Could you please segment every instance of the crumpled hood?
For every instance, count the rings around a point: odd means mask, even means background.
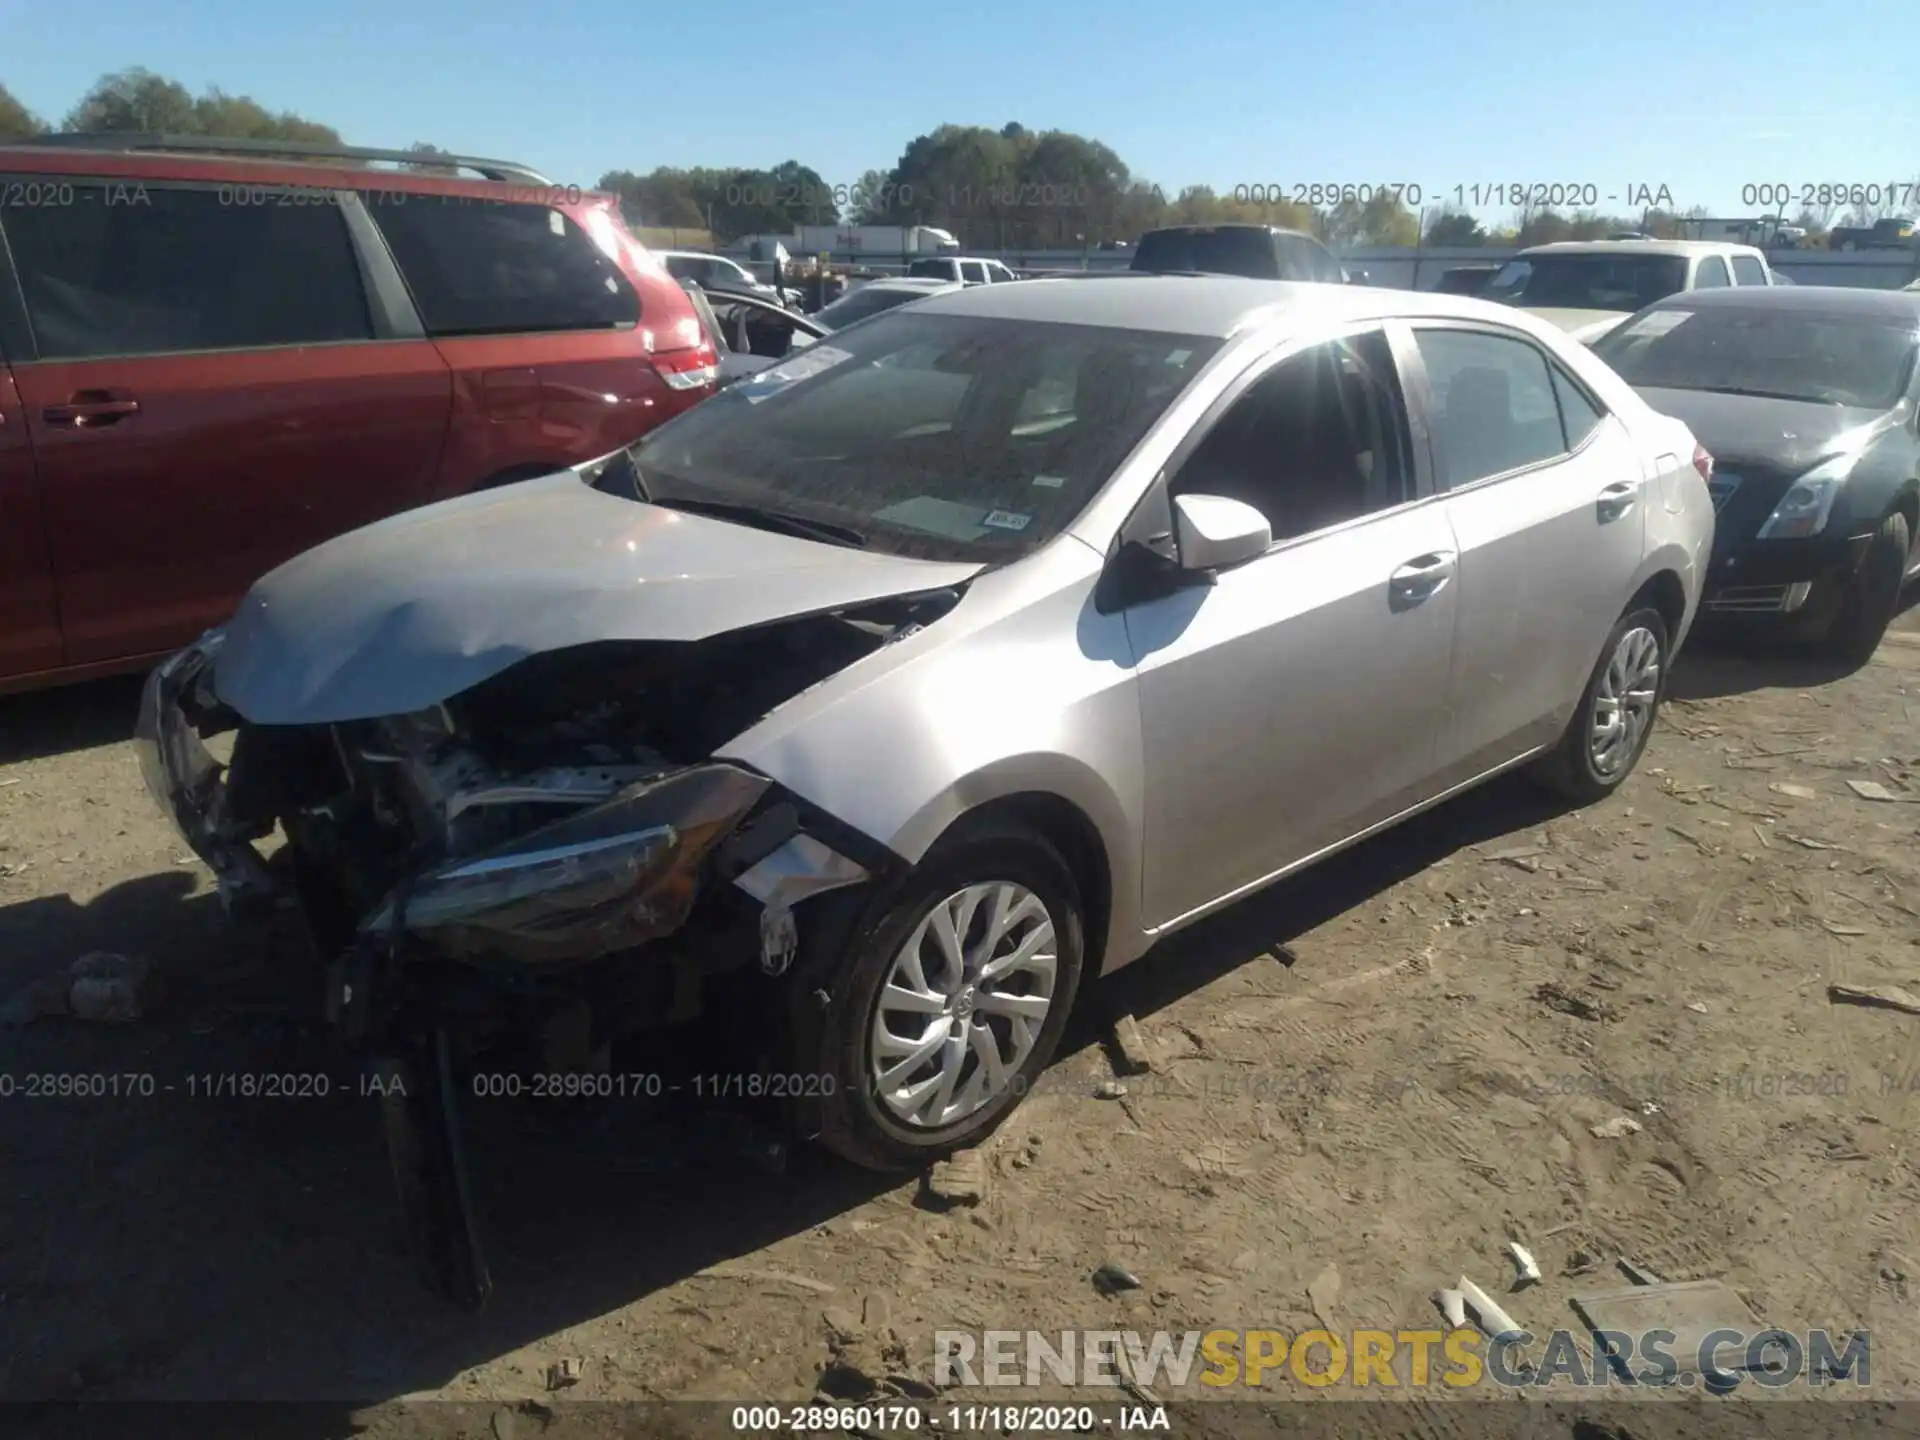
[[[1581,342],[1590,344],[1631,317],[1631,312],[1578,308],[1547,308],[1521,307],[1541,319],[1567,332]]]
[[[229,623],[215,666],[215,690],[239,715],[256,724],[323,724],[422,710],[483,682],[529,655],[597,641],[693,641],[767,622],[962,583],[983,568],[873,554],[619,499],[564,473],[416,509],[333,539],[281,566],[254,584]]]

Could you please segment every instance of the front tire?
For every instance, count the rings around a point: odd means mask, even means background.
[[[1848,585],[1841,608],[1825,638],[1825,648],[1835,656],[1856,667],[1870,660],[1898,611],[1911,542],[1908,523],[1903,513],[1895,512],[1884,519],[1873,536],[1860,567]]]
[[[1024,828],[998,827],[937,846],[917,868],[871,901],[839,945],[828,938],[795,975],[793,1023],[795,1069],[813,1093],[805,1125],[824,1146],[859,1165],[878,1170],[913,1168],[984,1139],[1020,1101],[1052,1058],[1079,985],[1084,957],[1083,905],[1072,872],[1051,844]]]
[[[1628,611],[1613,627],[1561,741],[1538,772],[1544,781],[1582,806],[1612,795],[1634,770],[1650,738],[1665,689],[1671,647],[1667,624],[1659,612],[1648,605]]]

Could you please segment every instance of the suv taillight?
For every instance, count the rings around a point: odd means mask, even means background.
[[[1712,456],[1703,446],[1696,444],[1692,459],[1693,466],[1700,475],[1703,481],[1710,483],[1712,479],[1714,467],[1714,461]]]
[[[688,391],[716,385],[719,374],[717,353],[710,342],[703,340],[699,345],[687,349],[654,353],[651,357],[652,366],[669,388],[678,391]]]

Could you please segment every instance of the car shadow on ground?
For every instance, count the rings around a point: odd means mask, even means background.
[[[116,677],[27,694],[0,697],[0,765],[20,763],[121,742],[132,737],[144,675]]]
[[[1863,667],[1820,655],[1815,648],[1786,646],[1756,635],[1696,634],[1690,637],[1673,668],[1668,698],[1683,701],[1707,700],[1765,689],[1811,689],[1833,684]],[[1890,629],[1893,644],[1908,643],[1905,637],[1920,635],[1920,582],[1908,586]]]

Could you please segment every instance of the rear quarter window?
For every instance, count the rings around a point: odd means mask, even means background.
[[[406,204],[379,208],[374,212],[430,334],[447,336],[611,329],[634,324],[641,318],[638,295],[616,264],[567,215],[551,207],[448,196],[413,196]]]

